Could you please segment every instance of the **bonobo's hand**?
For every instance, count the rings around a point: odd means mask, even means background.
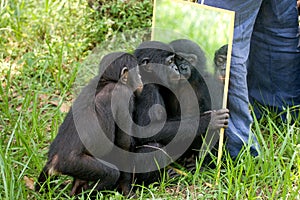
[[[206,113],[211,113],[211,117],[210,122],[208,128],[211,131],[215,131],[220,129],[221,128],[227,128],[228,126],[229,110],[225,108],[225,109],[214,110],[205,112]]]

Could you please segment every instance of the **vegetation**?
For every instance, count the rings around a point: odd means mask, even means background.
[[[85,0],[64,0],[60,1],[48,0],[35,1],[31,0],[14,0],[8,1],[0,0],[0,132],[1,136],[0,145],[0,199],[53,199],[70,198],[68,194],[70,190],[69,177],[60,177],[54,187],[47,193],[39,194],[32,190],[33,184],[46,161],[47,153],[50,143],[56,135],[59,127],[74,98],[74,85],[78,80],[78,75],[86,65],[86,59],[94,52],[93,48],[107,41],[128,40],[126,31],[133,29],[142,29],[151,26],[152,4],[151,0],[143,1],[120,0],[108,1],[103,0],[92,9]],[[293,121],[282,121],[277,114],[270,112],[259,121],[255,120],[252,129],[257,136],[261,145],[261,155],[256,158],[250,156],[249,149],[245,148],[238,159],[234,161],[225,154],[223,161],[220,182],[219,186],[215,186],[216,174],[216,169],[205,168],[201,170],[199,166],[194,174],[182,169],[186,174],[170,180],[164,180],[149,187],[138,186],[137,198],[188,199],[300,199],[300,133],[299,120]],[[116,190],[98,194],[98,199],[125,199]],[[128,37],[138,42],[139,34]],[[117,35],[121,35],[121,40],[113,37]],[[288,107],[285,112],[290,113]],[[98,56],[95,62],[100,61]]]

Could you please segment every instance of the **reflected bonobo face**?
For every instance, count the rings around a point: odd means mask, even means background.
[[[170,45],[174,50],[176,55],[175,62],[179,69],[179,70],[183,80],[185,78],[189,80],[196,70],[200,73],[206,71],[206,58],[205,53],[197,43],[187,39],[178,39],[171,42],[170,41]]]
[[[181,79],[189,79],[191,75],[191,70],[193,66],[188,60],[188,59],[185,58],[190,57],[186,55],[186,54],[178,52],[175,57],[175,62],[179,70],[180,76],[181,74]]]
[[[226,73],[226,69],[227,55],[218,55],[215,62],[216,68],[216,72],[218,76],[218,77],[220,80],[224,80],[225,78]]]
[[[215,65],[215,76],[224,83],[226,74],[226,69],[227,57],[228,45],[223,45],[222,47],[218,49],[215,53],[214,61]]]

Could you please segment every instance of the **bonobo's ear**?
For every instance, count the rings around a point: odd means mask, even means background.
[[[141,65],[145,65],[149,63],[150,58],[148,57],[146,57],[142,59],[142,61]]]
[[[126,84],[128,79],[128,68],[126,67],[124,67],[121,72],[121,75],[120,80],[122,84]]]
[[[196,66],[197,62],[197,56],[194,54],[188,54],[186,58],[188,61],[189,62],[194,66]]]

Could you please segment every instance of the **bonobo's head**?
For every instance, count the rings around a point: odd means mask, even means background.
[[[223,82],[224,82],[226,74],[226,68],[227,58],[228,44],[222,46],[222,47],[215,51],[214,61],[215,65],[215,76]]]
[[[122,84],[127,86],[132,89],[136,91],[136,94],[140,94],[143,88],[143,84],[141,78],[139,70],[139,66],[136,58],[132,55],[128,53],[122,52],[114,52],[104,56],[100,63],[100,67],[99,71],[100,75],[103,69],[104,71],[100,79],[100,84],[104,84],[107,82],[118,82],[118,81]]]
[[[175,54],[173,49],[168,45],[164,43],[157,41],[147,41],[140,44],[135,51],[134,54],[136,57],[140,66],[141,75],[144,82],[154,81],[158,80],[166,84],[176,84],[180,78],[179,70],[174,61]]]
[[[190,40],[186,39],[179,39],[171,42],[170,45],[174,50],[176,54],[175,61],[179,69],[181,75],[182,75],[186,78],[190,78],[191,74],[194,69],[197,69],[200,73],[205,71],[206,69],[206,59],[204,51],[202,50],[198,44]]]

